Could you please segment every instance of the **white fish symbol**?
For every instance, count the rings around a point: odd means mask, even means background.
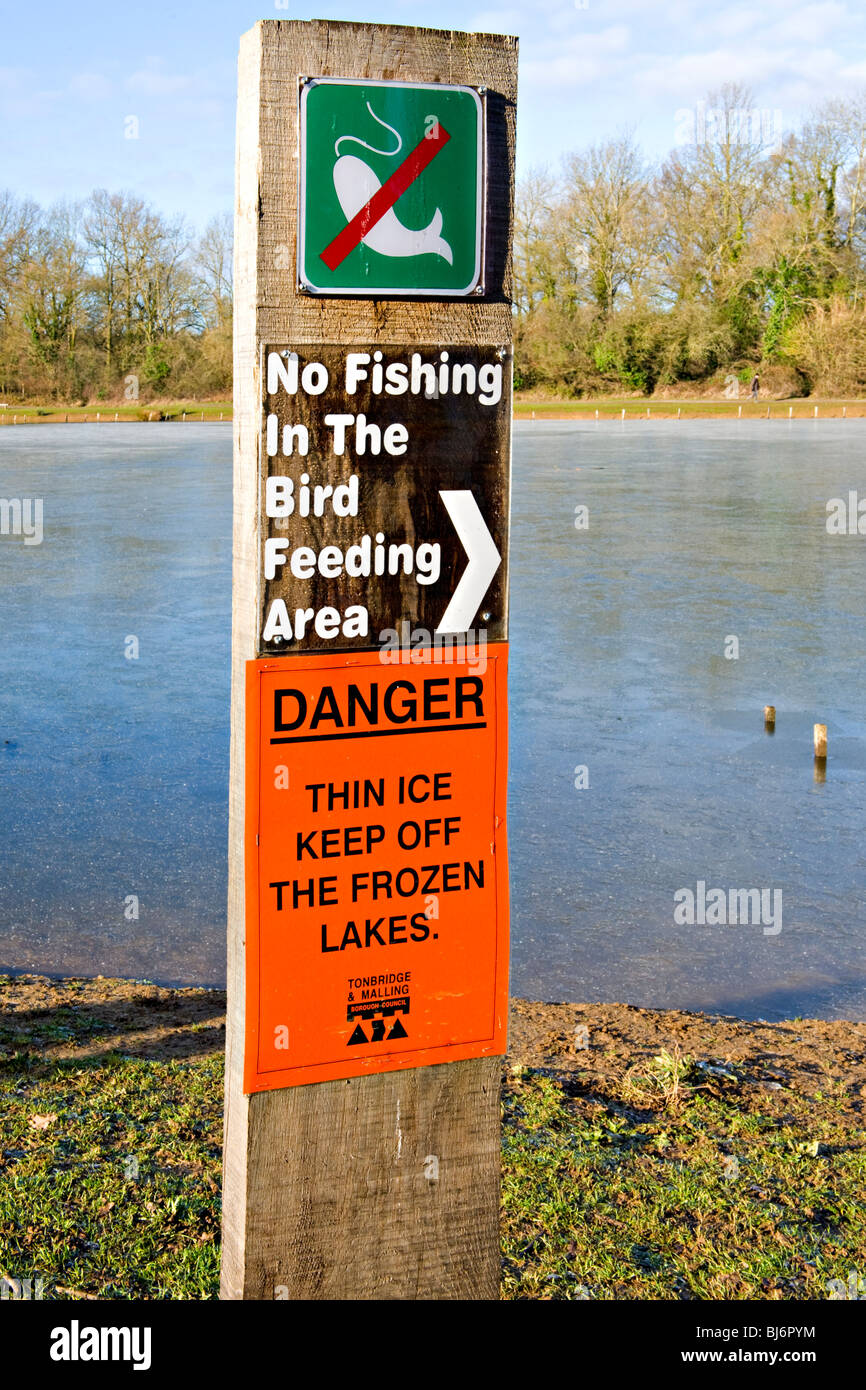
[[[362,238],[363,243],[380,254],[391,257],[402,257],[423,254],[437,254],[453,265],[453,252],[449,244],[441,235],[443,220],[442,211],[437,208],[428,226],[420,230],[409,229],[399,220],[392,206]],[[394,133],[398,141],[397,148],[391,152],[378,150],[354,136],[343,136],[335,143],[335,152],[338,156],[333,172],[334,186],[343,214],[349,223],[382,186],[376,174],[365,161],[354,155],[339,156],[339,145],[347,140],[392,158],[401,151],[402,139],[396,130],[377,117],[367,102],[371,117]]]

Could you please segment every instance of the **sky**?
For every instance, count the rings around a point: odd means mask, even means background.
[[[89,0],[10,4],[3,15],[0,70],[0,187],[43,203],[85,197],[96,187],[131,190],[169,215],[182,215],[199,230],[213,214],[232,210],[236,64],[238,37],[259,18],[328,18],[508,33],[520,38],[520,85],[518,109],[518,177],[539,164],[557,170],[563,154],[630,129],[650,159],[658,159],[686,138],[699,102],[725,81],[750,85],[763,126],[776,136],[795,128],[811,107],[831,97],[866,92],[866,8],[861,1],[810,3],[788,0],[716,5],[705,0],[527,0],[522,5],[473,8],[473,1],[349,0],[306,7],[297,0]]]

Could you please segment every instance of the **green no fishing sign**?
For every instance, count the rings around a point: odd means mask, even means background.
[[[306,80],[301,88],[298,277],[301,291],[321,295],[460,297],[482,293],[484,222],[484,107],[480,91],[468,86],[322,78]]]

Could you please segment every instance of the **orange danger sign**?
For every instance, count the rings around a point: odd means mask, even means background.
[[[358,652],[250,661],[247,666],[246,1027],[244,1090],[250,1092],[505,1052],[508,956],[508,891],[506,851],[507,643],[485,646]]]

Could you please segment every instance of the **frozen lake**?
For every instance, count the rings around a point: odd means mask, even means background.
[[[866,728],[863,631],[866,624],[866,537],[827,534],[827,500],[866,488],[863,422],[550,422],[515,426],[511,597],[511,758],[509,819],[513,944],[512,993],[535,998],[632,1002],[761,1016],[866,1017]],[[232,437],[219,425],[105,425],[0,429],[0,498],[44,498],[44,542],[0,535],[0,969],[145,977],[161,981],[217,984],[224,980]],[[674,894],[712,888],[781,892],[781,930],[767,934],[762,924],[688,925],[674,921]],[[829,725],[830,751],[824,782],[815,779],[810,741],[815,720]],[[776,734],[763,733],[764,704],[778,707]],[[588,528],[575,529],[575,507],[589,508]],[[205,544],[192,552],[193,525]]]

